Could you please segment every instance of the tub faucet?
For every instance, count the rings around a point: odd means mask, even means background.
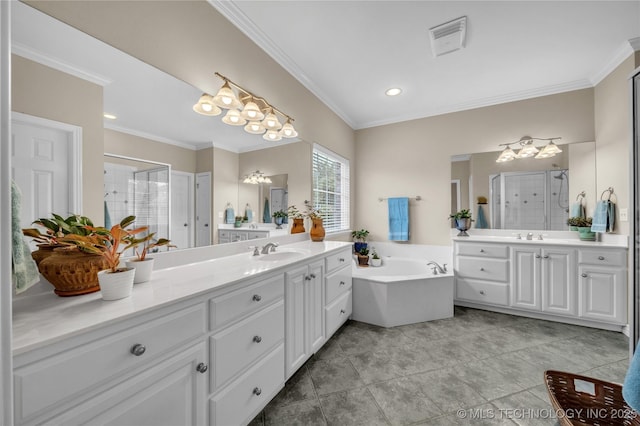
[[[276,247],[278,247],[278,242],[274,243],[268,242],[270,243],[265,244],[262,249],[261,254],[268,254],[271,250],[271,252],[275,252],[276,251]]]
[[[433,261],[431,261],[427,263],[427,266],[433,266],[433,271],[436,272],[438,272],[433,274],[436,275],[438,274],[437,273],[443,274],[446,274],[447,272],[446,264],[443,264],[443,266],[440,266],[437,262]]]

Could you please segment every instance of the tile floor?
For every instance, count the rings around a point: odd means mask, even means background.
[[[548,369],[579,373],[609,381],[622,382],[628,365],[628,340],[623,334],[466,308],[456,307],[454,318],[415,324],[387,329],[353,321],[347,323],[292,377],[274,400],[252,421],[251,425],[405,425],[409,424],[442,426],[463,424],[484,425],[556,425],[556,419],[542,418],[551,413],[542,373]],[[459,414],[461,409],[466,418]]]

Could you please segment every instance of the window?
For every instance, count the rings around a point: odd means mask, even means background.
[[[322,212],[323,226],[327,232],[333,232],[346,230],[350,229],[350,192],[349,161],[325,149],[318,145],[314,145],[313,154],[313,205]]]

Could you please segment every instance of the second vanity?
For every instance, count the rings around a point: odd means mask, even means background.
[[[569,239],[528,240],[505,237],[474,236],[467,238],[454,238],[454,262],[456,289],[455,298],[458,305],[492,310],[612,330],[621,331],[627,324],[627,247],[623,242],[585,242]]]
[[[280,246],[274,253],[255,256],[248,252],[156,270],[151,282],[135,285],[132,297],[111,302],[102,301],[99,293],[66,299],[48,293],[14,303],[14,382],[16,424],[117,424],[228,425],[247,424],[282,388],[286,380],[335,333],[351,314],[351,244],[338,242],[315,243],[304,241]]]

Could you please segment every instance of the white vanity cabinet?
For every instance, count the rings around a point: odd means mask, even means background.
[[[227,243],[241,241],[245,241],[262,238],[268,238],[270,234],[269,231],[238,229],[218,229],[218,244]]]
[[[352,315],[352,283],[351,250],[350,248],[329,256],[325,260],[325,267],[326,273],[324,285],[325,302],[324,311],[326,336],[331,336]]]
[[[571,248],[548,246],[538,246],[514,245],[511,257],[513,266],[511,306],[523,309],[573,316],[577,314],[577,290],[575,281],[576,273],[576,250]]]
[[[324,284],[324,259],[307,265],[285,271],[286,328],[286,376],[287,380],[312,355],[323,345],[325,341],[323,288]]]
[[[580,314],[582,318],[619,324],[627,324],[627,286],[626,271],[626,251],[620,250],[603,251],[597,250],[581,250],[578,268],[578,279],[581,295]]]
[[[456,296],[456,305],[486,308],[495,310],[610,329],[620,330],[627,322],[627,271],[626,260],[627,252],[625,248],[605,245],[589,246],[579,242],[556,244],[539,241],[499,242],[454,240]]]
[[[114,326],[107,327],[66,339],[58,343],[14,357],[15,424],[92,424],[112,422],[116,424],[149,424],[147,414],[159,424],[178,424],[193,425],[202,424],[206,418],[206,374],[208,368],[205,345],[202,340],[205,329],[205,306],[201,303],[188,307],[158,310],[154,315],[145,315]],[[174,399],[178,401],[174,406],[168,403]]]

